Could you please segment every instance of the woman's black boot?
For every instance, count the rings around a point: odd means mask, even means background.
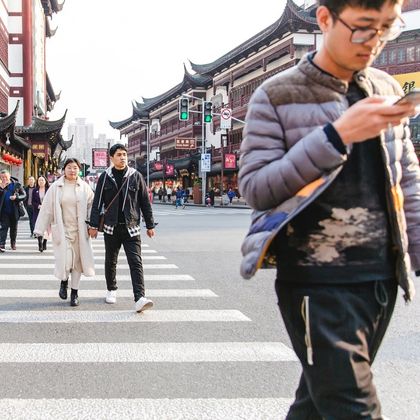
[[[65,281],[61,281],[61,283],[59,291],[59,297],[64,300],[66,300],[68,295],[67,292],[68,284],[68,280],[63,280]]]
[[[38,236],[37,238],[38,242],[38,247],[40,252],[43,252],[43,245],[42,240],[43,242],[43,238],[42,236]]]
[[[79,305],[78,294],[78,290],[72,289],[71,290],[71,296],[70,305],[74,307]]]
[[[42,245],[43,250],[47,250],[47,239],[44,239],[43,242],[43,247]]]

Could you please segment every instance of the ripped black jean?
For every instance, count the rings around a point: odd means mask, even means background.
[[[294,401],[287,416],[287,420],[301,420],[382,419],[381,408],[372,379],[371,366],[387,329],[393,312],[397,294],[397,282],[392,280],[385,280],[362,283],[337,285],[314,284],[306,285],[293,285],[276,280],[276,289],[280,310],[294,349],[301,363],[303,371]]]

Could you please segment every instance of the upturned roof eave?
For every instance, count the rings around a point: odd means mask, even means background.
[[[230,51],[221,57],[210,63],[204,64],[198,64],[190,61],[191,67],[196,73],[203,74],[214,74],[228,67],[242,58],[246,57],[251,53],[259,50],[260,47],[268,43],[273,39],[277,38],[288,31],[288,18],[291,14],[296,18],[306,24],[313,25],[314,30],[318,28],[315,18],[312,18],[309,13],[298,6],[291,0],[287,0],[286,5],[281,17],[272,24]]]

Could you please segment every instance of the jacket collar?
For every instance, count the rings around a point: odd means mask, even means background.
[[[58,187],[63,187],[64,185],[65,180],[65,176],[63,175],[55,181]],[[77,186],[81,186],[82,180],[80,177],[77,177],[76,184]]]
[[[298,69],[314,82],[322,85],[339,93],[343,94],[347,93],[349,82],[339,79],[320,68],[312,62],[316,52],[310,52],[304,56],[298,64]],[[354,73],[353,79],[363,90],[370,90],[366,84],[367,74],[367,68]]]
[[[136,169],[129,167],[128,168],[128,169],[124,176],[125,177],[130,176],[136,172]],[[113,166],[109,166],[111,167],[107,168],[106,173],[110,178],[114,179],[114,177],[112,171]]]

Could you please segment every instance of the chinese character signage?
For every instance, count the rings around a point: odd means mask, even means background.
[[[172,164],[166,164],[165,175],[168,176],[173,176],[174,174],[174,165]]]
[[[224,168],[227,169],[236,169],[236,155],[234,154],[225,154],[224,157]]]
[[[196,143],[195,138],[178,138],[180,137],[176,138],[175,149],[181,149],[188,150],[195,149],[196,147]]]
[[[47,146],[45,142],[32,142],[31,146],[32,154],[37,157],[42,159],[47,158],[48,160],[48,155],[50,154],[50,150],[49,146]]]
[[[108,166],[108,150],[106,149],[92,149],[92,169],[106,169]]]
[[[400,84],[404,91],[404,93],[407,93],[412,90],[420,87],[420,72],[412,72],[414,73],[409,73],[394,75],[393,76]]]

